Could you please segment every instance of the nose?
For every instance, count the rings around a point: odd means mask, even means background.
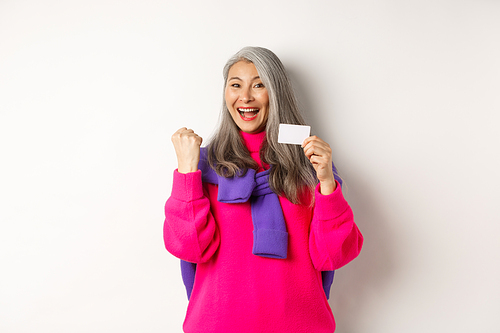
[[[254,99],[252,94],[251,89],[243,89],[241,92],[240,96],[240,100],[244,103],[248,103]]]

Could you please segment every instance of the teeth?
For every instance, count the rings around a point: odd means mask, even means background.
[[[241,112],[252,112],[259,111],[259,109],[257,108],[251,108],[253,109],[248,108],[242,109],[243,108],[238,108],[238,111]]]

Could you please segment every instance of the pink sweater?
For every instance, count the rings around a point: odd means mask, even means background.
[[[319,193],[319,184],[316,190],[314,208],[293,204],[284,197],[279,197],[289,236],[287,259],[275,259],[260,257],[252,254],[253,238],[253,226],[249,202],[232,204],[217,202],[218,186],[201,182],[201,171],[186,174],[174,173],[172,193],[165,206],[164,240],[167,250],[180,259],[198,264],[194,286],[189,303],[183,329],[188,333],[200,332],[235,333],[257,332],[316,333],[332,333],[335,329],[334,319],[322,286],[321,271],[338,269],[354,259],[361,250],[363,238],[354,222],[351,209],[342,194],[340,186],[331,194],[326,196]],[[250,134],[242,133],[245,143],[253,158],[262,166],[258,151],[266,132]]]

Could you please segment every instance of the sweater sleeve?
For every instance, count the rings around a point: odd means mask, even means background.
[[[164,240],[166,248],[169,252],[180,259],[194,263],[202,263],[208,261],[218,248],[220,241],[219,231],[210,209],[210,203],[206,192],[202,184],[201,171],[183,174],[175,170],[174,173],[172,193],[165,205]]]
[[[326,271],[335,270],[345,265],[359,255],[363,242],[363,237],[360,232],[354,221],[352,210],[343,195],[338,181],[335,191],[329,195],[324,195],[320,194],[318,185],[315,192],[315,205],[311,225],[309,239],[309,243],[311,258],[316,269],[322,271]]]

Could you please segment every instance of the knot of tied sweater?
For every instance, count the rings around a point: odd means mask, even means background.
[[[210,167],[206,161],[206,149],[202,148],[201,153],[199,167],[202,173],[202,181],[218,185],[218,196],[217,201],[225,203],[242,203],[250,201],[253,226],[253,246],[252,253],[259,256],[278,259],[286,259],[287,255],[288,241],[288,234],[286,230],[286,225],[278,196],[272,191],[269,185],[269,169],[262,172],[257,172],[252,169],[248,169],[245,174],[241,173],[233,177],[227,178],[220,176]]]

